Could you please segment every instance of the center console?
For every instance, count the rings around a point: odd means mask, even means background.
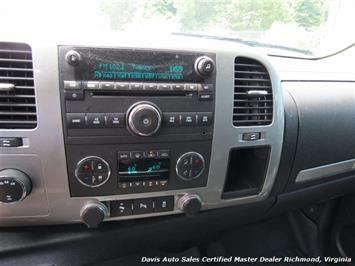
[[[69,42],[31,43],[27,45],[12,43],[0,43],[0,57],[2,64],[0,98],[7,102],[0,104],[4,110],[0,114],[0,226],[60,224],[85,222],[89,227],[96,227],[101,221],[122,220],[186,213],[191,214],[218,208],[253,203],[268,199],[274,184],[280,159],[283,139],[284,115],[280,79],[267,57],[227,46],[219,47],[216,42],[199,39],[191,43],[156,42],[143,47],[131,41],[123,42],[76,41],[77,45],[64,44]]]
[[[109,49],[85,47],[59,46],[60,89],[64,134],[70,191],[71,197],[83,197],[117,195],[164,191],[174,191],[188,188],[205,187],[207,183],[212,143],[215,94],[215,54],[204,53],[126,49]],[[146,204],[138,205],[136,212],[140,213],[142,208],[150,209]],[[114,207],[117,203],[107,202],[107,206]],[[175,207],[172,201],[171,210]],[[124,211],[116,215],[124,215]]]

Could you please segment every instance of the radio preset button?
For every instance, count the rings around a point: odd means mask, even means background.
[[[81,113],[68,113],[66,116],[67,120],[67,124],[68,128],[84,128],[85,126],[85,114]]]
[[[157,84],[153,83],[145,83],[143,88],[144,90],[155,91],[157,90]]]
[[[185,84],[185,90],[188,91],[198,91],[200,86],[199,84]]]
[[[143,88],[143,84],[141,83],[131,83],[130,85],[130,89],[133,90],[142,90]]]
[[[213,88],[213,84],[202,84],[201,87],[201,91],[210,92],[212,92]]]
[[[97,81],[87,81],[83,82],[83,88],[89,90],[98,90],[99,88],[99,82]]]
[[[76,90],[80,90],[81,88],[81,81],[64,81],[64,89]]]
[[[172,87],[173,90],[178,91],[183,91],[185,87],[184,84],[173,84]]]
[[[129,90],[129,83],[115,82],[114,87],[115,90]]]
[[[172,90],[172,88],[171,84],[158,84],[158,88],[156,89],[164,91],[168,91]]]
[[[106,126],[112,128],[123,127],[125,126],[124,122],[125,116],[125,114],[121,113],[107,113],[106,116]]]
[[[100,113],[90,113],[86,114],[86,123],[89,128],[103,128],[105,125],[105,115]]]
[[[114,82],[100,82],[99,84],[99,88],[102,90],[113,90],[114,88]]]

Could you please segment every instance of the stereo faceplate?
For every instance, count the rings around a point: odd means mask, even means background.
[[[206,186],[207,182],[213,132],[215,92],[215,54],[205,53],[127,49],[98,48],[59,46],[60,86],[69,180],[71,196],[75,197],[92,196],[104,196],[124,194],[186,189]],[[98,173],[94,168],[99,159],[107,171]],[[183,165],[184,154],[198,154],[189,157],[189,165]],[[90,167],[87,172],[83,171],[83,166]],[[198,166],[194,165],[194,160],[201,162]],[[166,152],[166,159],[160,156]],[[119,157],[128,154],[129,158]]]

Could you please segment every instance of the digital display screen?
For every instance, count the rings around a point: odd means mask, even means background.
[[[169,175],[169,159],[154,159],[147,158],[145,159],[136,159],[138,160],[130,159],[125,159],[119,160],[119,166],[118,170],[119,170],[120,181],[133,181],[151,179],[168,179]]]
[[[159,81],[166,82],[173,81],[180,82],[184,81],[191,82],[200,82],[201,78],[194,72],[194,64],[196,59],[202,55],[193,53],[179,53],[130,49],[125,50],[119,49],[85,48],[74,48],[79,52],[82,57],[82,62],[75,69],[76,79],[87,80],[138,81]]]

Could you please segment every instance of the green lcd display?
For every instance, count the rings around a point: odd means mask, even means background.
[[[129,81],[177,81],[198,82],[202,79],[194,72],[194,64],[196,59],[202,55],[191,53],[181,53],[154,51],[139,50],[133,49],[112,49],[90,48],[78,48],[78,50],[83,57],[83,62],[76,68],[75,72],[76,78],[83,80],[110,80],[114,81],[118,80]]]
[[[169,171],[169,159],[159,159],[147,158],[145,159],[123,159],[119,161],[119,175],[121,181],[133,181],[149,179],[167,179]]]

